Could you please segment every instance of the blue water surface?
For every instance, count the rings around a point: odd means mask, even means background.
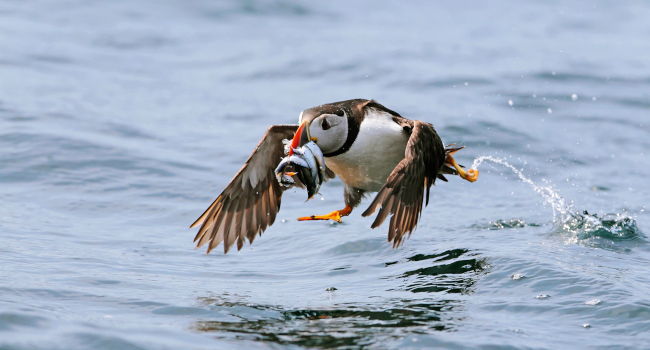
[[[391,348],[644,349],[650,345],[650,217],[647,213],[650,134],[650,3],[642,1],[455,2],[245,1],[24,1],[0,0],[0,349],[124,349]],[[350,98],[373,98],[410,118],[432,122],[446,142],[467,145],[457,158],[467,166],[481,154],[504,158],[540,186],[549,186],[566,201],[566,213],[554,215],[553,206],[505,166],[484,162],[480,180],[473,185],[458,178],[436,185],[416,232],[397,250],[386,243],[387,225],[374,230],[358,209],[341,224],[294,221],[299,216],[325,213],[341,207],[343,186],[337,179],[324,185],[320,197],[305,203],[305,191],[286,192],[276,224],[239,252],[206,254],[193,248],[194,230],[188,229],[244,162],[269,124],[295,123],[302,108]]]

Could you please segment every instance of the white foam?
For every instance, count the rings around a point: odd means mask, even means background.
[[[534,191],[540,195],[541,195],[545,202],[547,204],[552,208],[554,221],[558,221],[563,222],[571,216],[571,207],[559,193],[550,186],[543,186],[539,185],[523,174],[521,170],[508,163],[505,159],[491,156],[480,156],[474,160],[471,169],[477,169],[483,162],[487,161],[504,166],[514,172],[521,181],[531,186]]]

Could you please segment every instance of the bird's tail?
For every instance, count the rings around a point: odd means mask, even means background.
[[[446,182],[447,180],[444,175],[445,174],[454,175],[458,175],[458,173],[450,163],[445,162],[439,171],[437,177],[438,178]],[[445,159],[447,159],[447,156],[451,155],[460,150],[464,148],[464,146],[457,147],[453,144],[445,146]]]

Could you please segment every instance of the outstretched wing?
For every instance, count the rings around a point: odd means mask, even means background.
[[[431,124],[419,121],[410,120],[399,117],[394,118],[406,131],[410,130],[410,136],[406,146],[405,157],[396,166],[368,208],[362,215],[368,216],[374,213],[377,208],[381,208],[371,227],[375,228],[382,224],[388,215],[392,215],[387,239],[396,247],[400,245],[405,235],[411,233],[416,227],[422,208],[424,192],[426,188],[426,204],[428,204],[430,188],[434,183],[440,169],[444,165],[445,156],[444,145]]]
[[[242,248],[246,238],[252,243],[257,234],[261,234],[268,226],[272,225],[280,208],[283,189],[275,178],[274,170],[277,165],[284,155],[283,139],[292,139],[297,129],[298,125],[275,125],[270,127],[246,162],[223,191],[207,209],[190,227],[201,226],[194,240],[197,248],[209,242],[207,253],[223,242],[225,254],[236,241],[238,250]]]

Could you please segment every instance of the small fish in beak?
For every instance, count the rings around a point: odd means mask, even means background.
[[[291,145],[287,156],[282,159],[275,170],[276,178],[281,185],[288,187],[295,185],[293,177],[297,175],[298,179],[306,186],[308,193],[308,199],[311,199],[318,191],[324,179],[324,174],[326,167],[323,155],[319,148],[312,140],[301,147],[295,148]]]

